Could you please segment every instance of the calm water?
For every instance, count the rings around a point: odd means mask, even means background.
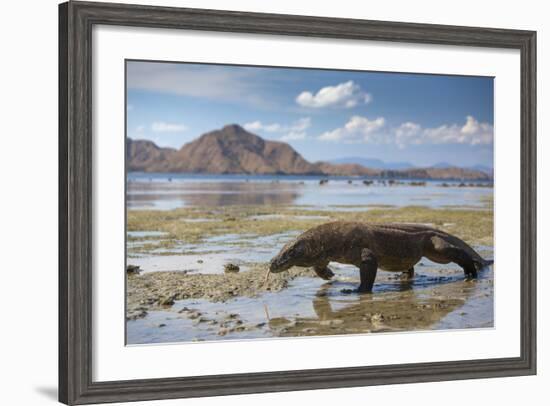
[[[337,276],[329,283],[318,278],[298,278],[292,281],[287,289],[274,293],[267,292],[257,297],[238,297],[225,302],[212,302],[202,299],[191,299],[178,301],[168,311],[152,311],[144,318],[127,322],[127,344],[143,344],[264,338],[301,335],[304,326],[316,328],[322,334],[335,334],[325,325],[328,320],[339,320],[341,333],[364,333],[363,326],[369,323],[356,324],[356,315],[381,312],[389,314],[423,305],[428,308],[422,311],[425,317],[402,320],[395,327],[390,319],[381,325],[367,326],[374,331],[404,331],[433,329],[484,328],[493,326],[493,269],[485,268],[476,281],[465,281],[462,270],[454,264],[446,265],[447,270],[443,275],[437,271],[442,267],[424,258],[412,282],[404,282],[394,279],[390,273],[380,271],[372,295],[343,294],[342,289],[354,289],[358,282],[358,273],[356,268],[346,265],[330,264]],[[234,331],[226,335],[219,335],[219,326],[190,319],[180,312],[184,307],[200,312],[204,319],[222,321],[230,314],[238,314],[241,322],[248,326],[256,326],[250,330]],[[432,300],[457,296],[466,302],[442,309],[430,308]],[[488,247],[474,247],[488,257],[492,257],[492,250]]]
[[[374,289],[375,295],[346,294],[345,290],[355,288],[358,282],[358,270],[349,265],[331,264],[337,276],[329,283],[318,278],[302,277],[291,281],[289,287],[279,292],[266,292],[256,297],[237,297],[226,302],[212,302],[202,299],[179,300],[167,311],[151,310],[144,318],[127,321],[127,344],[136,344],[263,338],[306,335],[343,334],[431,329],[476,328],[493,326],[493,269],[484,270],[477,281],[464,281],[463,271],[454,264],[442,266],[424,259],[416,268],[417,275],[413,282],[402,282],[389,273],[379,272]],[[275,205],[328,210],[324,213],[295,216],[295,220],[331,220],[331,211],[368,210],[368,206],[387,206],[466,207],[484,209],[484,200],[493,196],[492,187],[458,187],[460,182],[446,182],[450,187],[442,187],[443,181],[427,181],[425,186],[411,186],[409,179],[396,186],[376,182],[367,187],[359,178],[331,178],[327,184],[318,184],[323,177],[153,174],[130,173],[127,185],[127,204],[129,209],[153,209],[168,210],[183,207],[211,207],[231,205]],[[231,263],[239,265],[243,273],[254,263],[267,263],[285,243],[295,238],[300,231],[292,230],[267,236],[245,233],[206,237],[199,243],[180,242],[168,249],[158,244],[167,234],[159,231],[141,230],[128,232],[128,247],[146,245],[150,247],[147,252],[133,253],[128,257],[128,264],[139,265],[142,272],[161,271],[184,271],[194,274],[222,273],[224,264]],[[221,335],[222,325],[238,322],[248,328],[241,330],[235,329]],[[271,220],[283,215],[277,213],[251,216],[254,221]],[[492,247],[475,246],[485,258],[493,258]],[[203,222],[222,221],[214,218],[185,219],[197,227]],[[364,321],[365,314],[384,315],[385,320]],[[200,318],[189,317],[194,312],[200,312]],[[232,320],[231,314],[238,314],[239,320]],[[452,302],[452,298],[461,298],[460,302]]]
[[[316,209],[355,210],[353,206],[378,205],[404,206],[413,205],[432,207],[459,206],[483,207],[482,197],[493,195],[493,189],[488,187],[458,187],[459,181],[445,181],[450,187],[442,187],[443,181],[427,181],[425,186],[409,186],[409,180],[402,181],[406,184],[393,186],[375,181],[370,187],[363,184],[360,178],[331,178],[328,183],[320,186],[319,182],[323,177],[313,176],[217,175],[159,174],[130,173],[128,177],[127,192],[127,204],[129,209],[156,209],[167,210],[188,206],[266,205],[278,205],[310,207]]]

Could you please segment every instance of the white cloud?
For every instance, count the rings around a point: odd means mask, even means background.
[[[169,123],[161,121],[156,121],[158,122],[153,122],[151,126],[151,130],[155,133],[164,133],[169,132],[173,133],[180,132],[187,130],[187,127],[183,124],[173,123]]]
[[[492,143],[494,130],[492,124],[480,122],[471,116],[466,116],[466,121],[463,125],[453,124],[447,124],[432,128],[424,128],[419,124],[412,122],[405,122],[392,129],[385,129],[385,120],[381,117],[374,120],[359,116],[353,116],[344,126],[322,134],[317,138],[324,141],[333,141],[375,143],[394,143],[402,148],[407,145],[430,144],[453,144],[486,145]]]
[[[494,130],[492,125],[488,123],[481,123],[471,116],[467,116],[464,125],[453,124],[449,125],[444,125],[434,128],[426,128],[421,131],[413,138],[415,143],[422,144],[426,143],[439,144],[446,144],[450,143],[476,145],[486,145],[492,143]]]
[[[317,108],[330,107],[338,107],[351,108],[361,104],[368,104],[372,99],[371,95],[362,91],[359,85],[350,80],[350,81],[333,86],[328,86],[321,88],[315,95],[309,91],[302,91],[296,98],[296,102],[303,107]]]
[[[492,124],[486,123],[482,123],[478,122],[475,118],[471,116],[467,116],[466,120],[466,124],[461,128],[461,133],[465,135],[472,145],[483,144],[489,144],[493,142],[494,132],[494,128]]]
[[[394,130],[395,142],[399,147],[403,147],[408,144],[420,144],[419,137],[418,137],[422,132],[422,128],[420,125],[413,122],[405,122],[398,127]]]
[[[344,127],[329,131],[324,133],[318,137],[320,140],[337,142],[342,141],[350,143],[356,142],[375,143],[379,143],[382,141],[383,135],[380,130],[385,126],[385,119],[381,117],[371,120],[365,117],[359,116],[352,116]]]
[[[284,125],[276,123],[265,124],[258,120],[244,124],[244,128],[248,131],[255,132],[263,132],[275,134],[279,134],[280,135],[279,139],[283,141],[300,140],[307,138],[307,130],[311,125],[311,118],[307,117],[303,117],[288,125]]]

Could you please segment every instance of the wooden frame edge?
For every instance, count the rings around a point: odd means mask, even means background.
[[[66,404],[145,400],[360,386],[527,375],[536,373],[536,32],[528,31],[345,19],[254,13],[70,1],[59,5],[59,400]],[[325,369],[109,382],[92,382],[91,313],[91,173],[92,157],[91,136],[91,33],[93,24],[105,24],[167,28],[181,28],[263,34],[278,34],[371,40],[474,46],[518,49],[521,54],[521,350],[521,357],[500,359]]]

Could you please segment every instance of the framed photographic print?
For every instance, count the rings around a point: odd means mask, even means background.
[[[75,404],[237,394],[536,374],[536,222],[536,155],[535,32],[511,30],[68,1],[59,7],[60,323],[60,402]]]

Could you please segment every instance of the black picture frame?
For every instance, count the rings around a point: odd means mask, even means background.
[[[209,396],[435,381],[527,375],[536,374],[536,32],[531,31],[435,25],[287,15],[70,1],[59,5],[59,401],[68,404],[79,404]],[[521,245],[519,252],[521,264],[521,339],[520,357],[509,358],[307,370],[119,381],[97,382],[92,380],[92,153],[92,28],[95,24],[298,36],[516,49],[521,53]]]

